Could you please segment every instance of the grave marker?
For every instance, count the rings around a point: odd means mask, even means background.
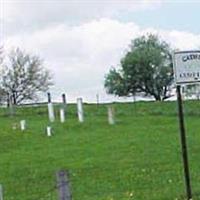
[[[109,106],[108,109],[108,123],[111,125],[115,124],[114,117],[114,111],[113,107]]]
[[[61,108],[60,111],[60,119],[61,123],[64,123],[65,121],[65,112],[63,108]]]
[[[53,105],[51,101],[51,95],[48,91],[47,95],[48,97],[48,112],[49,120],[50,122],[54,122],[55,120],[54,110]]]
[[[84,122],[83,111],[83,103],[82,98],[78,98],[77,101],[77,111],[79,122],[82,122],[80,123]]]
[[[51,129],[51,127],[49,126],[47,126],[47,135],[48,137],[52,136]]]
[[[96,94],[96,95],[97,107],[99,104],[99,94]]]
[[[54,110],[53,105],[52,103],[48,103],[48,112],[49,120],[50,122],[54,122],[55,120]]]
[[[21,130],[24,131],[26,128],[26,121],[25,120],[21,120],[20,123]]]
[[[70,190],[69,179],[69,175],[67,171],[62,170],[58,172],[57,172],[56,176],[57,178],[57,182],[58,194],[59,200],[72,200],[72,196]]]

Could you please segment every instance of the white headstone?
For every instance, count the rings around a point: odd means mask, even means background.
[[[77,110],[79,122],[83,123],[82,122],[84,121],[83,112],[83,104],[82,106],[83,102],[82,104],[82,98],[78,98],[77,101]]]
[[[20,123],[21,130],[24,131],[26,128],[26,121],[25,120],[21,120]]]
[[[60,119],[61,123],[64,123],[65,121],[65,112],[63,108],[61,108],[60,111]]]
[[[48,103],[48,110],[49,120],[50,122],[54,122],[55,120],[54,110],[53,105],[52,103]]]
[[[113,108],[109,106],[108,109],[108,123],[112,125],[115,124],[114,117],[114,112]]]
[[[49,138],[52,134],[51,131],[51,127],[49,126],[47,126],[47,135]]]

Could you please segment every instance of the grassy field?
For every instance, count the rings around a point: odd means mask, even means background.
[[[81,124],[77,122],[76,109],[75,105],[69,105],[67,120],[63,125],[58,120],[52,124],[54,135],[50,137],[45,136],[45,128],[49,124],[47,114],[47,107],[24,108],[20,107],[16,109],[16,114],[13,118],[8,116],[8,110],[1,108],[0,113],[0,181],[4,188],[4,200],[57,200],[57,192],[55,188],[56,182],[56,172],[61,169],[69,170],[73,200],[179,200],[184,199],[185,191],[180,144],[176,102],[165,102],[161,103],[153,102],[140,102],[135,104],[113,104],[116,112],[116,124],[112,126],[107,124],[107,105],[84,105],[85,115],[85,122]],[[192,187],[194,196],[194,200],[200,199],[200,102],[196,101],[188,101],[184,103],[190,165],[191,171]],[[27,130],[22,133],[18,126],[17,129],[13,129],[14,124],[19,122],[22,118],[27,120]],[[57,106],[57,117],[59,106]]]

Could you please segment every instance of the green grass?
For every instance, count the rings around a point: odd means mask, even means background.
[[[4,196],[5,200],[57,200],[57,192],[55,188],[56,182],[56,171],[63,169],[67,169],[70,173],[70,178],[73,200],[178,200],[185,199],[185,189],[182,162],[177,114],[177,107],[176,102],[138,102],[135,107],[134,104],[113,104],[116,112],[116,124],[112,126],[107,124],[107,105],[100,105],[100,106],[84,104],[85,116],[85,121],[82,125],[77,121],[75,105],[68,105],[68,115],[66,123],[62,124],[58,120],[52,124],[54,135],[49,139],[45,134],[45,128],[49,124],[47,116],[47,107],[22,108],[22,107],[16,108],[16,114],[13,118],[8,116],[8,110],[1,108],[0,113],[0,182],[4,188]],[[200,199],[200,128],[199,124],[200,118],[200,102],[196,101],[186,101],[184,105],[186,116],[186,125],[192,185],[194,200]],[[21,132],[18,127],[14,131],[12,127],[14,123],[19,123],[20,119],[26,119],[28,126],[26,132]],[[56,113],[58,119],[58,107]]]

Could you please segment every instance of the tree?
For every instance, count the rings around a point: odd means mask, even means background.
[[[129,96],[134,95],[137,93],[142,93],[146,96],[150,96],[154,97],[158,101],[167,99],[171,96],[170,92],[173,81],[172,58],[170,52],[171,51],[169,45],[164,41],[162,41],[155,35],[150,34],[150,35],[140,37],[133,40],[130,46],[130,49],[121,60],[121,65],[119,70],[112,68],[109,72],[105,77],[105,81],[104,85],[108,93],[113,94],[120,96]]]
[[[18,48],[13,50],[9,54],[7,63],[3,65],[2,70],[1,85],[1,89],[7,96],[12,104],[16,105],[19,104],[25,100],[35,100],[38,96],[38,92],[43,92],[47,91],[52,84],[52,77],[49,71],[43,67],[43,61],[37,56],[28,54]]]

